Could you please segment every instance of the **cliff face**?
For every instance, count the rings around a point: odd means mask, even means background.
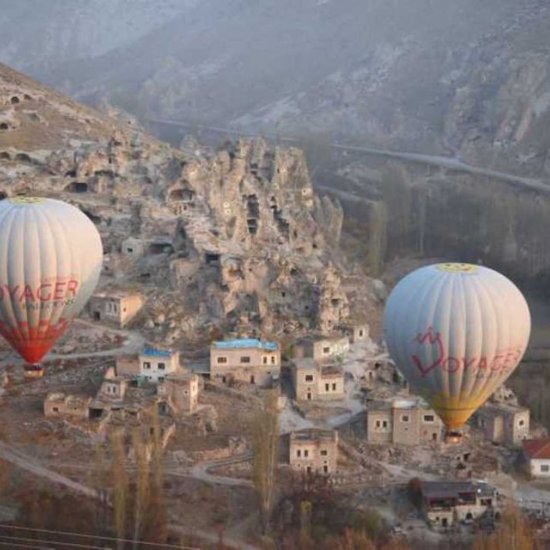
[[[140,288],[149,298],[145,326],[157,336],[176,341],[183,336],[221,325],[245,334],[276,333],[312,329],[330,332],[349,317],[347,297],[341,286],[341,273],[335,248],[340,238],[343,216],[339,203],[314,194],[302,151],[269,146],[262,140],[240,140],[213,151],[191,143],[184,152],[153,140],[127,121],[113,120],[69,102],[43,88],[33,87],[31,81],[16,79],[16,73],[0,70],[0,117],[9,115],[15,123],[0,136],[0,189],[4,196],[31,194],[57,197],[79,206],[94,222],[101,233],[106,253],[103,286]],[[31,106],[39,120],[26,120]],[[49,140],[42,139],[32,124],[46,133]],[[26,134],[34,138],[29,142],[23,138]]]

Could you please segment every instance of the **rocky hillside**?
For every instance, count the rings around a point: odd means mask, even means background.
[[[190,335],[207,334],[215,327],[247,334],[280,334],[314,329],[328,334],[352,315],[368,313],[368,284],[364,284],[354,296],[352,309],[345,286],[345,275],[336,251],[344,216],[338,203],[314,194],[301,150],[268,146],[263,140],[230,142],[220,150],[205,149],[189,142],[185,150],[177,150],[151,139],[127,120],[112,119],[58,95],[5,67],[0,67],[0,118],[7,127],[0,129],[0,188],[3,197],[28,194],[58,197],[79,206],[96,224],[103,238],[106,257],[101,285],[107,288],[140,288],[148,298],[147,312],[141,321],[152,337],[176,341]]]
[[[391,148],[460,156],[471,163],[534,175],[548,175],[550,83],[549,47],[550,5],[543,0],[440,1],[418,0],[381,2],[373,0],[260,0],[206,0],[187,4],[179,11],[165,9],[162,27],[158,18],[131,35],[116,29],[124,39],[107,41],[103,50],[91,46],[80,49],[78,61],[60,56],[56,63],[48,53],[65,45],[66,25],[62,16],[86,18],[95,29],[110,29],[101,9],[87,13],[79,2],[56,2],[59,15],[49,18],[49,27],[32,34],[32,41],[45,53],[34,56],[33,73],[93,103],[104,96],[142,116],[174,117],[194,122],[229,124],[242,129],[262,129],[287,134],[328,134],[335,140],[352,140]],[[9,42],[12,50],[27,37],[25,29]],[[31,55],[23,53],[13,59],[25,66]],[[119,11],[124,1],[112,2]],[[87,4],[102,5],[102,0],[95,0]]]

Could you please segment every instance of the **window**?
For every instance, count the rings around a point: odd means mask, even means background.
[[[158,377],[158,382],[162,382],[164,381],[164,377]]]
[[[332,385],[332,390],[335,391],[336,391],[337,387],[337,385],[338,384],[334,383]]]
[[[380,428],[381,426],[381,422],[380,420],[376,420],[375,425],[376,428]]]
[[[220,364],[226,364],[227,362],[227,357],[218,357],[217,359],[217,363]]]
[[[306,450],[304,450],[304,457],[307,458],[309,454],[309,452],[306,448]]]
[[[328,451],[325,449],[324,449],[320,451],[321,456],[326,456],[328,455]]]
[[[518,422],[518,426],[520,427],[524,426],[525,422],[525,420],[524,419],[520,419]]]
[[[401,421],[405,423],[407,423],[411,420],[410,419],[409,415],[401,415]]]
[[[306,382],[312,382],[314,378],[313,375],[310,374],[306,374],[304,378]]]
[[[382,423],[382,427],[385,428],[389,427],[388,426],[388,422],[384,420]]]
[[[243,356],[240,358],[240,362],[243,364],[247,364],[251,362],[251,360],[250,356]]]
[[[434,415],[424,415],[423,420],[427,423],[431,423],[435,421]]]
[[[326,383],[325,386],[325,390],[328,392],[330,388],[330,384]]]
[[[150,362],[144,362],[143,364],[143,368],[146,369],[150,369],[151,367],[151,366]]]
[[[329,354],[330,352],[330,347],[323,347],[322,351],[324,355],[325,354]]]
[[[362,337],[363,337],[364,333],[364,331],[362,330],[359,331],[359,336]]]
[[[324,473],[328,473],[328,466],[326,465],[323,466],[323,471]]]
[[[53,412],[59,412],[59,408],[58,407],[54,407],[52,408]]]
[[[161,370],[165,370],[165,363],[158,363],[158,369]]]
[[[299,457],[301,457],[301,451],[299,448],[296,452],[297,457],[301,458]]]
[[[276,363],[276,359],[275,356],[271,356],[271,364],[275,364]]]
[[[268,358],[269,357],[265,356],[263,358],[263,363],[265,366],[268,362]]]
[[[550,466],[546,464],[542,464],[544,465],[541,465],[540,470],[542,472],[549,472],[550,470]]]

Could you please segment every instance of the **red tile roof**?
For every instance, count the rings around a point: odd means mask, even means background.
[[[550,459],[550,438],[541,439],[529,440],[523,441],[523,448],[525,453],[532,459]]]

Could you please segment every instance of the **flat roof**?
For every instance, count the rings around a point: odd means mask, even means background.
[[[163,357],[168,358],[172,356],[176,352],[168,350],[164,350],[157,348],[147,346],[149,347],[144,347],[140,355],[144,355],[156,357]]]
[[[494,488],[487,483],[479,482],[447,481],[422,481],[422,493],[425,498],[435,499],[440,498],[459,498],[461,494],[470,493],[474,493],[483,496],[493,496]]]
[[[244,348],[248,349],[253,348],[261,349],[269,351],[276,351],[279,347],[277,343],[273,342],[262,341],[257,339],[233,339],[231,340],[219,341],[213,342],[212,347],[219,349],[240,349]]]
[[[314,428],[307,428],[302,430],[291,432],[290,437],[291,441],[313,441],[321,439],[327,440],[325,439],[336,440],[337,438],[337,431],[335,430]]]

